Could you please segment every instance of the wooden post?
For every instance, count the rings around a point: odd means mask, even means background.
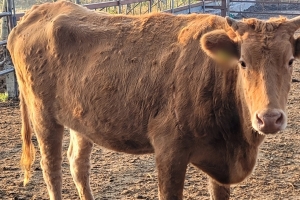
[[[129,14],[130,12],[132,12],[131,5],[130,3],[126,5],[126,14]],[[134,6],[133,6],[134,7]],[[133,9],[134,9],[134,8]]]
[[[227,1],[226,0],[222,0],[222,2],[221,7],[222,5],[221,12],[221,16],[225,17],[227,12]]]
[[[10,98],[17,98],[18,96],[18,87],[15,75],[15,72],[14,71],[5,75],[6,79],[6,87],[9,99]],[[13,68],[11,67],[13,66],[5,64],[4,69],[8,69]]]
[[[8,34],[8,17],[2,17],[1,20],[1,41],[6,40],[7,40]],[[7,0],[3,0],[2,12],[10,12],[7,9]]]
[[[119,9],[118,13],[121,14],[122,13],[122,9],[121,0],[116,0],[118,1]]]
[[[151,13],[152,11],[152,5],[153,1],[152,3],[153,0],[149,0],[149,5],[148,3],[149,8],[148,6],[148,12]],[[159,4],[158,3],[160,2],[157,2],[158,6]]]

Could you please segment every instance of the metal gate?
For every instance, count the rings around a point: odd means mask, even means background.
[[[271,17],[273,17],[284,16],[289,18],[300,15],[300,0],[228,0],[228,15],[237,18],[250,18],[255,17],[253,18],[267,19]]]
[[[2,21],[1,26],[1,30],[0,47],[2,51],[1,53],[3,56],[3,60],[0,61],[0,67],[4,68],[0,71],[0,76],[5,74],[6,82],[6,87],[8,94],[9,97],[14,98],[18,96],[17,82],[16,81],[14,70],[10,57],[9,53],[6,48],[8,34],[16,24],[14,5],[14,1],[12,0],[3,0],[3,3],[2,12],[0,13],[0,17]]]

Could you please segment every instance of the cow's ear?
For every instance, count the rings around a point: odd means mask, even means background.
[[[295,45],[295,55],[294,56],[299,59],[300,59],[300,38],[299,36],[296,40]]]
[[[203,35],[200,42],[202,48],[206,54],[215,60],[220,63],[228,63],[233,61],[234,60],[238,60],[240,56],[239,55],[238,44],[231,40],[227,34],[224,30],[217,30],[210,32]]]

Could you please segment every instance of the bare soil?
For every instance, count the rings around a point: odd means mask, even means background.
[[[261,148],[255,171],[245,181],[232,187],[232,199],[300,199],[300,135],[299,131],[300,125],[300,81],[300,62],[295,64],[293,79],[292,88],[289,98],[288,106],[289,122],[286,130],[275,135],[268,135]],[[91,183],[95,198],[99,200],[134,199],[157,199],[157,175],[153,155],[147,155],[137,156],[113,152],[95,145],[92,156]],[[30,183],[24,188],[22,184],[23,175],[19,166],[21,150],[21,142],[20,135],[21,123],[19,112],[18,102],[8,102],[4,103],[0,103],[0,199],[49,199],[39,163],[40,159],[39,149],[37,148],[36,160],[33,167],[34,172]],[[199,170],[192,166],[188,166],[185,183],[184,194],[185,199],[209,199],[209,195],[207,190],[206,175]],[[69,139],[68,131],[66,129],[63,146],[64,150],[63,152],[64,158],[62,166],[63,168],[63,199],[79,199],[69,171],[69,166],[66,155]],[[33,137],[36,148],[37,144],[35,137]]]

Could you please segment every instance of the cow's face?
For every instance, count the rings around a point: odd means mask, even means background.
[[[231,65],[235,62],[234,66],[238,68],[239,74],[237,83],[240,93],[240,97],[251,116],[252,127],[260,133],[275,133],[285,128],[287,124],[286,108],[288,95],[290,89],[292,72],[294,59],[299,56],[300,42],[299,38],[295,40],[293,36],[298,27],[300,27],[300,18],[295,18],[291,20],[279,19],[265,22],[254,19],[250,19],[239,22],[226,17],[230,29],[227,32],[218,30],[205,34],[201,39],[201,44],[204,51],[222,65]]]

